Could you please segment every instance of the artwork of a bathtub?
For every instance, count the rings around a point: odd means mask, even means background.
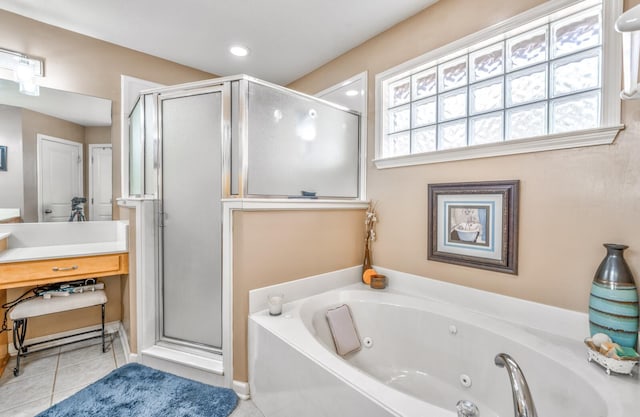
[[[598,365],[588,362],[584,345],[579,341],[517,325],[499,318],[413,293],[409,295],[396,286],[383,291],[370,289],[361,284],[354,284],[285,304],[283,316],[271,317],[264,311],[251,314],[249,322],[249,350],[251,395],[266,417],[367,416],[455,417],[458,400],[471,400],[479,409],[481,417],[513,417],[514,413],[511,387],[506,370],[495,366],[494,359],[497,353],[507,352],[518,362],[528,382],[539,417],[624,417],[639,412],[636,403],[640,397],[640,381],[637,376],[608,376]],[[325,316],[326,310],[342,304],[349,305],[360,336],[364,342],[361,350],[344,358],[336,354]]]

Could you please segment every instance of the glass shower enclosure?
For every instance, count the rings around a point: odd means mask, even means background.
[[[242,75],[144,91],[129,118],[130,133],[129,154],[129,194],[134,197],[153,199],[158,201],[157,226],[158,248],[157,258],[158,306],[157,343],[187,350],[221,354],[223,349],[222,306],[232,300],[223,300],[222,253],[223,202],[260,198],[281,198],[283,202],[300,199],[325,199],[358,200],[362,194],[360,156],[360,114],[340,106],[247,76]]]

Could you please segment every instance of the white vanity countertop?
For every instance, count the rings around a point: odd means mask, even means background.
[[[20,262],[51,259],[123,253],[128,251],[127,231],[128,221],[112,221],[110,222],[52,223],[20,224],[0,224],[0,236],[8,234],[8,248],[0,253],[0,263]]]
[[[104,242],[102,243],[89,243],[70,245],[57,245],[36,247],[14,248],[10,248],[0,253],[0,263],[19,262],[39,260],[76,257],[85,256],[101,255],[127,252],[126,245],[120,242]]]
[[[0,232],[0,240],[7,238],[12,234],[9,232]]]

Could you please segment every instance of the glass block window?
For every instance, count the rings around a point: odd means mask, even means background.
[[[382,120],[377,157],[381,159],[520,140],[600,127],[602,118],[603,82],[603,1],[588,0],[554,11],[518,27],[459,49],[408,70],[384,78],[380,83]]]

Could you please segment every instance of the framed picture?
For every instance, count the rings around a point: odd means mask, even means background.
[[[517,260],[519,181],[504,181],[434,184],[428,185],[428,259],[443,262],[513,274],[517,274]]]
[[[7,146],[0,146],[0,171],[7,171]]]

